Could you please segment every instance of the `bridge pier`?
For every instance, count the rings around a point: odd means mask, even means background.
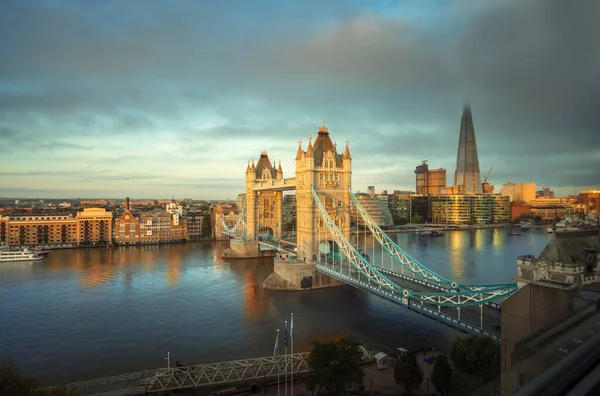
[[[254,258],[271,257],[275,255],[275,251],[261,251],[259,247],[258,241],[248,241],[235,239],[231,239],[229,248],[224,251],[222,255],[223,258],[234,259],[247,259]]]
[[[314,263],[299,262],[294,258],[289,262],[280,262],[276,256],[274,264],[274,271],[263,283],[264,289],[291,291],[298,291],[319,289],[346,285],[339,281],[317,271]]]

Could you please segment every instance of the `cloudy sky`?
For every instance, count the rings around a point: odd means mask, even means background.
[[[506,181],[533,182],[564,194],[585,188],[600,187],[600,44],[600,1],[527,0],[386,1],[368,0],[120,1],[2,0],[0,18],[0,197],[169,197],[206,199],[233,198],[243,191],[246,162],[266,148],[272,160],[281,159],[285,177],[292,177],[298,138],[306,148],[308,134],[315,136],[323,119],[340,149],[348,137],[353,158],[353,190],[365,191],[367,185],[375,185],[377,190],[414,189],[414,167],[426,159],[432,168],[447,167],[449,184],[454,171],[462,106],[467,100],[472,106],[482,174],[495,165],[489,181],[498,187]]]

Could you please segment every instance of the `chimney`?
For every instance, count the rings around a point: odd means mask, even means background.
[[[125,206],[126,210],[130,210],[130,206],[129,197],[126,197]]]

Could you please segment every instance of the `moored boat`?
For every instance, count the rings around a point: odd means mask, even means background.
[[[0,249],[0,262],[30,261],[35,261],[40,260],[44,258],[44,256],[37,253],[37,252],[30,250],[26,248],[21,250],[17,250],[13,251],[6,248]]]

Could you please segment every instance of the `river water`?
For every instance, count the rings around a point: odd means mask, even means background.
[[[294,351],[309,351],[312,341],[332,340],[347,335],[353,335],[366,346],[393,349],[400,346],[410,349],[433,344],[438,348],[447,348],[458,332],[380,298],[347,286],[307,292],[281,292],[264,290],[261,283],[273,270],[273,259],[223,260],[220,255],[228,245],[227,241],[104,249],[56,250],[51,257],[35,263],[0,263],[0,358],[10,356],[28,373],[51,385],[166,366],[165,356],[170,352],[172,365],[178,360],[184,365],[272,355],[276,332],[294,312]],[[463,283],[509,283],[516,274],[516,256],[524,254],[539,254],[549,239],[544,229],[534,229],[520,236],[507,236],[505,229],[482,229],[467,231],[449,231],[439,238],[421,238],[415,233],[391,234],[400,246],[421,262],[440,274]],[[372,247],[369,236],[366,243],[367,253]]]

